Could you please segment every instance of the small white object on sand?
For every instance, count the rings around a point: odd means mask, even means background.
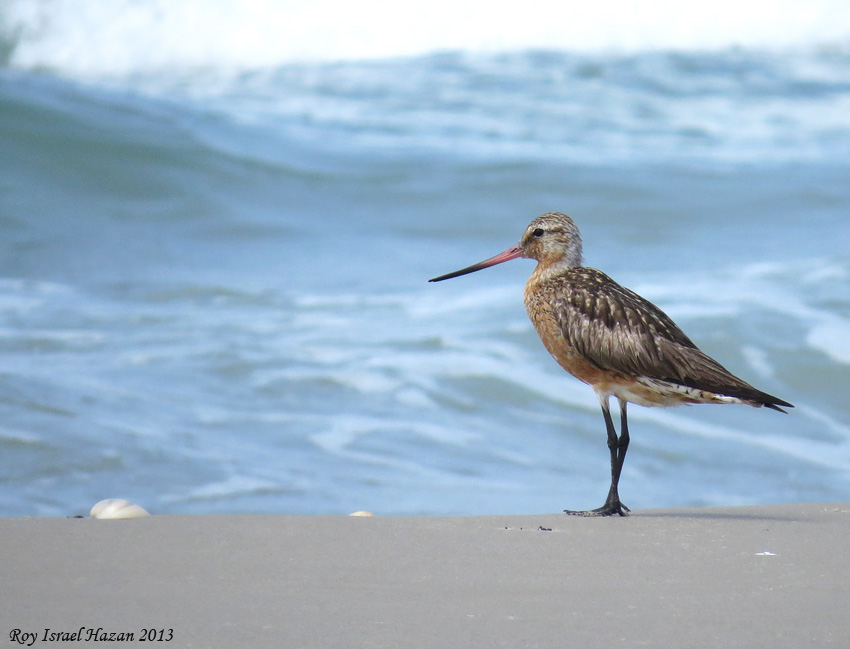
[[[123,519],[144,517],[150,515],[145,509],[124,499],[111,498],[100,501],[93,506],[90,513],[91,518],[102,519]]]

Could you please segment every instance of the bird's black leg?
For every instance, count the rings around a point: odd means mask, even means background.
[[[617,441],[617,462],[616,467],[612,467],[612,483],[606,505],[611,501],[616,505],[615,512],[622,516],[628,515],[631,510],[620,502],[618,492],[618,485],[630,439],[627,418],[627,401],[619,399],[619,404],[621,419],[620,435]]]
[[[603,506],[594,510],[584,511],[565,510],[566,514],[584,516],[609,516],[615,514],[626,517],[631,510],[620,502],[618,491],[619,480],[629,443],[629,436],[627,420],[627,402],[619,398],[621,421],[621,431],[618,437],[610,412],[607,399],[602,404],[602,409],[606,425],[611,462],[611,484],[607,498]]]

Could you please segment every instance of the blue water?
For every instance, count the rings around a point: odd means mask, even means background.
[[[524,312],[520,293],[534,262],[519,261],[435,286],[425,280],[491,256],[515,243],[528,221],[545,210],[567,211],[583,231],[586,261],[663,307],[702,348],[756,386],[798,406],[788,415],[736,406],[630,410],[632,443],[621,484],[622,499],[632,508],[849,500],[850,484],[850,13],[830,14],[815,40],[806,22],[768,24],[757,40],[740,42],[746,24],[715,25],[689,48],[680,42],[687,16],[639,26],[627,47],[611,47],[624,25],[584,17],[585,42],[559,42],[545,24],[507,39],[508,24],[485,29],[469,17],[458,26],[462,45],[428,22],[405,47],[385,31],[361,40],[317,39],[311,30],[332,3],[300,16],[306,26],[287,42],[274,32],[293,28],[285,3],[220,3],[216,20],[197,23],[197,1],[138,3],[8,2],[0,10],[0,516],[85,514],[100,498],[125,497],[156,513],[211,512],[441,514],[532,513],[600,505],[608,488],[608,456],[602,419],[593,391],[560,371],[541,345]]]

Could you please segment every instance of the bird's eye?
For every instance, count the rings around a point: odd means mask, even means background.
[[[538,237],[538,238],[543,236],[544,232],[543,228],[538,228],[533,231],[533,236]]]

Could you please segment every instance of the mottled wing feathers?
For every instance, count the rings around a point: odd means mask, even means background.
[[[576,267],[548,279],[538,287],[539,297],[550,302],[552,315],[567,343],[584,358],[600,369],[632,376],[661,380],[736,398],[777,409],[776,405],[791,405],[756,389],[732,374],[721,365],[701,351],[663,311],[635,293],[619,285],[601,271],[585,267]]]

